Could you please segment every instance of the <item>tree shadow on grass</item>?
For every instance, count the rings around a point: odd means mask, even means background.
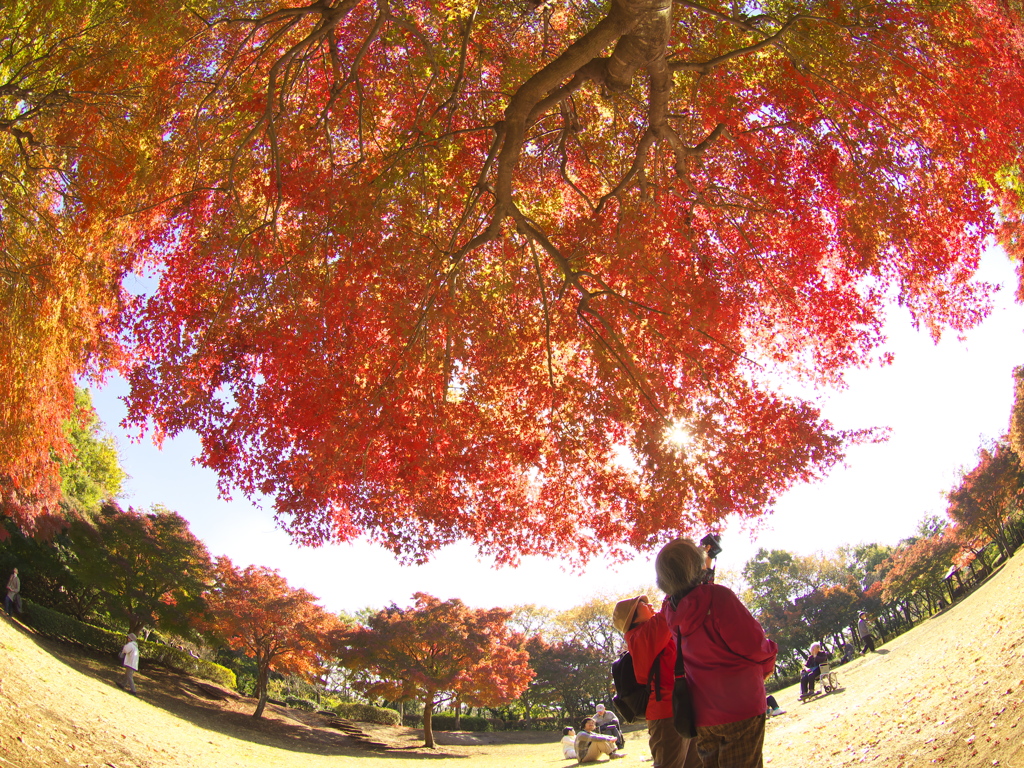
[[[370,737],[384,741],[388,749],[368,749],[340,732],[326,726],[326,719],[316,714],[283,708],[268,703],[263,718],[256,719],[251,716],[256,706],[256,700],[225,689],[223,701],[211,694],[219,687],[154,665],[146,665],[143,659],[140,671],[134,676],[139,699],[203,730],[216,732],[234,739],[292,752],[332,756],[429,760],[472,757],[442,749],[432,750],[422,747],[422,738],[407,730],[370,726]],[[120,689],[124,675],[119,659],[113,654],[103,654],[43,637],[23,625],[17,625],[39,648],[78,673]]]

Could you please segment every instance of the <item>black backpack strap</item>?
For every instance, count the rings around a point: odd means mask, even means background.
[[[661,701],[660,668],[660,659],[664,649],[655,657],[648,675],[647,686],[649,694],[653,692],[656,700]]]
[[[649,693],[653,690],[655,700],[660,701],[662,700],[661,671],[660,660],[666,649],[664,647],[657,655],[652,663],[652,666],[649,672],[647,684]]]

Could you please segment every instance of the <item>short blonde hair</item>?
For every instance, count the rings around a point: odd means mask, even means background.
[[[678,538],[669,542],[661,549],[656,558],[655,565],[657,586],[670,597],[691,589],[699,583],[705,569],[705,554],[691,538]]]

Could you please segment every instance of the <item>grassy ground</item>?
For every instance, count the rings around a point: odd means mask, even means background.
[[[317,716],[268,706],[264,721],[252,720],[253,700],[234,698],[217,701],[184,677],[158,671],[137,676],[139,699],[119,691],[116,659],[98,659],[40,639],[12,621],[0,620],[0,768],[49,768],[66,765],[94,768],[315,768],[345,766],[356,768],[410,768],[425,761],[485,768],[575,765],[561,758],[556,733],[438,734],[439,747],[431,751],[421,747],[421,734],[411,729],[366,725],[369,734],[392,747],[384,753],[365,750],[339,732],[324,727]],[[1024,557],[1016,557],[965,601],[883,646],[874,654],[839,668],[840,690],[801,705],[793,688],[776,694],[786,714],[768,721],[764,759],[768,768],[837,768],[864,764],[900,768],[937,765],[1024,768],[1024,725],[1020,724],[1024,683]],[[616,763],[617,768],[651,765],[644,730],[627,733],[626,758]]]

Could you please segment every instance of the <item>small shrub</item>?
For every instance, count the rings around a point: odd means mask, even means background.
[[[218,664],[194,657],[186,652],[172,646],[143,641],[139,641],[140,656],[173,670],[211,681],[231,689],[235,689],[237,684],[235,673],[231,670]]]
[[[372,705],[352,702],[343,702],[335,707],[334,711],[339,717],[355,721],[386,725],[400,725],[400,714],[392,709],[377,707]]]
[[[284,702],[288,707],[300,709],[312,712],[318,709],[316,702],[296,696],[289,695],[285,697]]]
[[[257,681],[255,676],[247,673],[237,675],[237,683],[236,690],[244,696],[255,697],[256,685]]]
[[[83,623],[73,618],[27,600],[23,600],[23,618],[25,623],[40,633],[50,638],[87,648],[98,652],[116,655],[124,645],[124,635]]]
[[[784,676],[773,676],[770,680],[765,683],[765,688],[767,693],[772,693],[781,690],[797,683],[800,679],[800,673]]]

